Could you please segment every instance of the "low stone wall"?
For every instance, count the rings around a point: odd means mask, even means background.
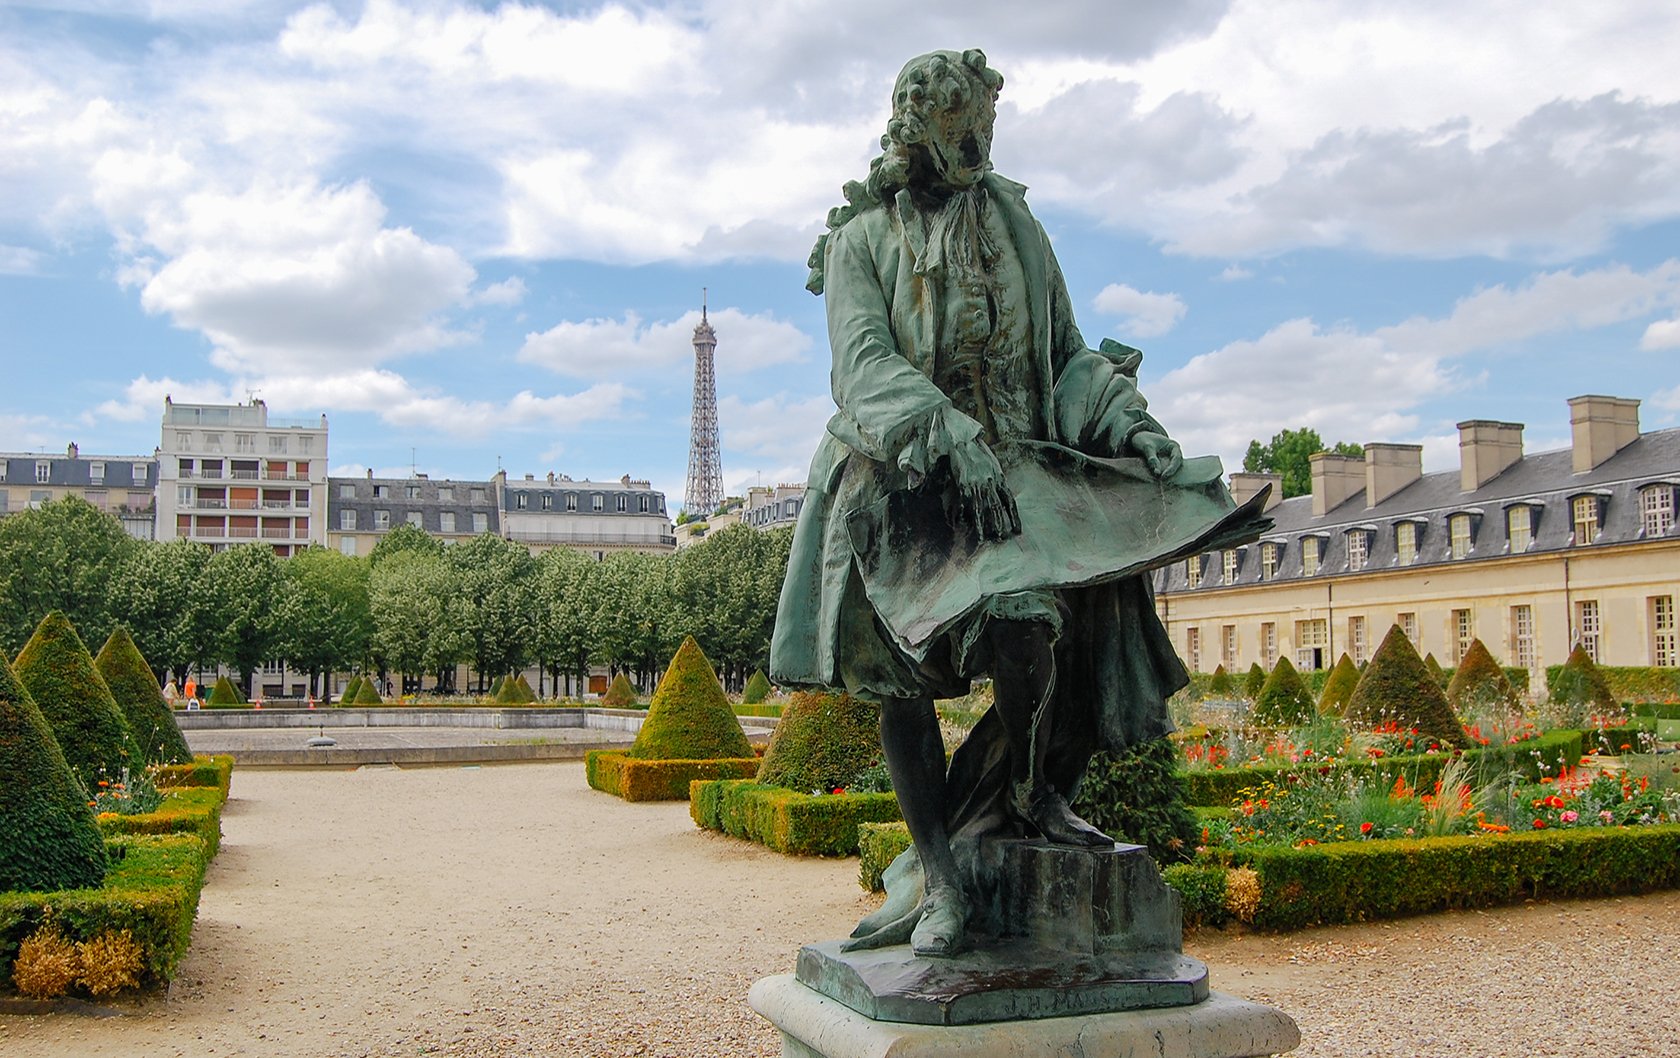
[[[629,731],[638,731],[646,711],[591,708],[517,708],[375,707],[268,708],[179,711],[174,714],[182,731],[330,727],[442,727],[502,729],[583,728]]]

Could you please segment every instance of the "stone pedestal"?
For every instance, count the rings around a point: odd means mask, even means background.
[[[1288,1053],[1300,1043],[1299,1031],[1291,1019],[1276,1009],[1215,992],[1194,1006],[955,1026],[919,1025],[873,1020],[800,984],[789,974],[759,980],[749,993],[749,1004],[781,1032],[783,1058],[1072,1058],[1252,1058]]]

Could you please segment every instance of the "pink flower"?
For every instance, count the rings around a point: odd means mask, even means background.
[[[1565,823],[1576,823],[1579,817],[1578,813],[1572,810],[1565,810],[1560,817],[1561,821]]]
[[[1601,820],[1605,823],[1611,823],[1613,820],[1613,813],[1609,810],[1604,810],[1599,813]]]

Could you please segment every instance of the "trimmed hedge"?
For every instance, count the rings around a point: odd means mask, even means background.
[[[859,775],[883,759],[880,735],[880,707],[875,703],[840,692],[800,690],[792,695],[775,730],[756,777],[759,783],[807,793],[818,791],[824,793],[853,784]]]
[[[1460,715],[1469,716],[1483,709],[1496,708],[1506,713],[1520,712],[1520,705],[1515,688],[1479,638],[1474,638],[1459,665],[1454,669],[1446,691],[1449,702]]]
[[[1617,701],[1643,704],[1664,703],[1674,713],[1663,717],[1670,719],[1680,718],[1680,668],[1640,666],[1594,666],[1610,694]],[[1565,666],[1547,666],[1548,687],[1558,678]]]
[[[1253,722],[1262,726],[1278,728],[1309,722],[1317,712],[1314,696],[1292,663],[1286,658],[1280,658],[1269,675],[1254,705]]]
[[[353,675],[344,687],[338,700],[339,705],[353,704],[354,700],[362,684],[364,678],[359,675]]]
[[[538,700],[536,693],[522,673],[504,678],[496,692],[492,696],[492,702],[502,705],[522,705],[534,703]]]
[[[125,718],[97,669],[90,653],[65,615],[56,609],[44,617],[16,660],[13,672],[46,719],[71,769],[87,791],[95,791],[100,780],[118,781],[127,767],[140,764]]]
[[[230,708],[246,704],[238,689],[228,677],[224,675],[218,677],[204,703],[207,708]]]
[[[1635,702],[1630,709],[1634,717],[1646,717],[1671,720],[1680,719],[1680,704],[1671,703]]]
[[[1291,775],[1315,768],[1310,764],[1277,764],[1218,769],[1195,769],[1180,771],[1190,805],[1224,807],[1239,799],[1241,790],[1269,781],[1285,784]],[[1524,774],[1537,781],[1543,763],[1554,776],[1561,766],[1576,767],[1583,752],[1583,732],[1562,729],[1513,745],[1494,746],[1462,751],[1472,767],[1483,757],[1497,758],[1508,753],[1521,764]],[[1329,767],[1339,774],[1369,776],[1386,784],[1403,775],[1413,788],[1431,788],[1453,756],[1449,753],[1388,756],[1373,760],[1348,760],[1318,767]]]
[[[608,688],[599,701],[600,706],[610,708],[624,708],[633,706],[636,701],[636,694],[634,689],[623,672],[619,672],[614,678]]]
[[[870,892],[880,892],[884,890],[883,873],[887,867],[912,844],[907,827],[903,822],[891,823],[863,823],[858,826],[858,841],[860,860],[859,886]]]
[[[359,684],[356,695],[351,704],[358,706],[383,705],[384,701],[378,692],[373,679],[364,677]]]
[[[84,791],[64,756],[45,719],[4,658],[0,656],[0,890],[83,887],[98,885],[108,869],[104,845]]]
[[[744,688],[742,700],[743,704],[754,705],[762,703],[772,690],[772,686],[767,677],[761,669],[755,669],[749,678]]]
[[[1318,707],[1320,713],[1341,716],[1345,711],[1349,700],[1360,679],[1360,672],[1347,653],[1343,653],[1329,674],[1319,698]]]
[[[1603,673],[1583,647],[1578,644],[1572,650],[1564,665],[1547,667],[1548,692],[1552,701],[1590,707],[1601,715],[1614,713],[1618,706]]]
[[[627,756],[641,760],[656,761],[745,758],[752,755],[751,747],[710,664],[692,636],[687,637],[677,651],[649,703],[648,713]],[[685,784],[674,798],[685,799],[688,793]]]
[[[815,796],[781,787],[740,780],[694,781],[689,788],[690,813],[698,826],[757,842],[784,854],[846,856],[859,851],[859,824],[886,822],[901,819],[897,798],[890,793],[827,795]]]
[[[192,761],[192,754],[164,698],[152,671],[125,628],[119,626],[109,637],[94,660],[96,667],[125,717],[136,749],[143,764],[184,763]]]
[[[220,822],[225,796],[220,789],[210,786],[180,787],[167,793],[158,809],[150,813],[127,815],[105,813],[96,817],[100,828],[108,838],[123,835],[191,834],[204,841],[212,858],[220,850]]]
[[[234,758],[230,755],[196,756],[191,764],[160,766],[152,771],[153,781],[160,790],[165,790],[190,787],[215,787],[224,801],[229,795]]]
[[[740,758],[644,760],[630,757],[626,752],[617,750],[592,750],[585,755],[586,778],[590,787],[619,797],[627,801],[688,800],[690,783],[697,780],[728,779],[751,779],[756,773],[760,763],[757,755]]]
[[[1244,696],[1251,700],[1257,699],[1264,686],[1267,673],[1258,662],[1253,662],[1246,675],[1244,681]]]
[[[1371,725],[1397,723],[1401,729],[1415,729],[1445,745],[1467,748],[1469,741],[1443,690],[1398,624],[1391,626],[1348,700],[1344,715],[1353,723]]]

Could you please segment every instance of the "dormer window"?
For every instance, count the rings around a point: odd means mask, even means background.
[[[1533,544],[1534,509],[1526,504],[1516,504],[1506,510],[1508,546],[1510,554],[1519,554],[1527,551]]]
[[[1472,517],[1466,513],[1451,515],[1449,522],[1449,549],[1451,558],[1455,560],[1468,558],[1474,545]]]
[[[1416,522],[1407,521],[1398,523],[1396,529],[1396,548],[1398,565],[1407,566],[1415,563],[1418,557],[1419,526]]]
[[[1309,536],[1302,539],[1303,575],[1312,577],[1318,573],[1321,562],[1323,541],[1320,537]]]
[[[1573,545],[1582,546],[1593,543],[1600,531],[1601,517],[1600,497],[1594,494],[1576,496],[1571,502],[1573,534]]]
[[[1675,520],[1675,487],[1665,483],[1646,487],[1641,491],[1640,498],[1642,534],[1647,537],[1665,535],[1672,530]]]
[[[1235,584],[1238,578],[1239,568],[1239,552],[1233,548],[1222,552],[1222,579],[1224,584],[1228,585]]]
[[[1202,555],[1192,556],[1186,560],[1186,582],[1188,588],[1194,589],[1200,587],[1202,576]]]
[[[1364,569],[1368,561],[1370,536],[1368,531],[1364,529],[1354,529],[1346,533],[1348,558],[1348,567],[1350,572],[1356,572]]]
[[[1276,576],[1283,545],[1275,542],[1266,542],[1261,544],[1261,580],[1273,580]]]

